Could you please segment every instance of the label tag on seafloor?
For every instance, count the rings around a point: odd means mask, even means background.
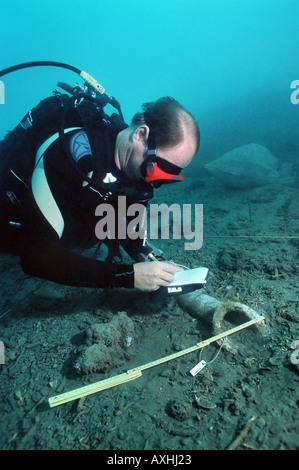
[[[197,375],[197,373],[201,371],[206,365],[207,364],[206,361],[202,360],[199,363],[190,370],[190,374],[193,376]]]

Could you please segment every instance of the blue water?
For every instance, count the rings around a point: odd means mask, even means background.
[[[65,62],[88,72],[104,86],[107,92],[120,100],[127,122],[143,103],[165,95],[174,96],[194,114],[199,122],[202,138],[200,158],[191,165],[197,165],[237,145],[252,142],[264,144],[280,159],[293,160],[299,154],[298,132],[299,106],[291,103],[291,82],[299,79],[298,56],[299,30],[299,0],[153,0],[146,2],[135,0],[59,0],[12,0],[1,4],[0,29],[1,69],[23,62],[38,60],[51,60]],[[2,78],[5,88],[5,104],[0,104],[0,137],[16,125],[26,112],[43,98],[51,94],[58,81],[73,83],[80,80],[74,73],[61,69],[44,67],[19,71]]]

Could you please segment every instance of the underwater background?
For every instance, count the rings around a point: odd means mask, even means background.
[[[191,268],[202,266],[209,269],[208,285],[194,294],[204,293],[217,304],[241,303],[264,317],[268,335],[261,335],[262,328],[252,326],[230,337],[231,349],[215,344],[144,371],[138,379],[50,409],[48,398],[96,382],[190,347],[215,335],[215,311],[204,316],[200,296],[195,297],[191,311],[183,303],[184,296],[163,298],[155,302],[151,296],[134,289],[92,289],[64,286],[23,274],[17,257],[0,252],[0,347],[5,347],[5,364],[0,363],[0,448],[6,450],[154,450],[173,451],[241,449],[246,450],[298,450],[299,412],[299,337],[298,326],[299,304],[299,140],[298,136],[299,94],[298,44],[299,40],[299,0],[293,0],[97,0],[11,0],[0,4],[0,70],[24,62],[47,60],[63,62],[88,72],[104,86],[107,93],[118,98],[127,123],[143,103],[165,96],[173,96],[195,115],[201,131],[201,146],[197,155],[183,174],[184,180],[180,185],[164,185],[155,194],[155,203],[203,204],[203,246],[196,250],[184,250],[184,239],[154,240],[165,253],[166,259]],[[38,67],[18,71],[1,77],[0,92],[0,139],[20,121],[27,112],[56,88],[56,82],[83,83],[74,73],[60,68]],[[231,160],[226,162],[226,172],[210,173],[207,167],[228,151],[249,144],[238,163],[248,162],[241,178]],[[233,311],[222,320],[221,329],[226,330],[247,320]],[[208,363],[194,378],[189,372],[202,359]],[[90,354],[88,367],[82,368],[82,355],[91,348],[100,354]],[[130,333],[125,338],[121,326],[124,321]],[[262,165],[267,157],[276,169]],[[109,327],[116,335],[103,337]],[[229,174],[232,185],[222,184]],[[255,187],[249,183],[264,177]],[[96,256],[96,249],[85,255]],[[252,148],[258,153],[253,161]]]
[[[275,155],[283,148],[284,158],[295,159],[298,154],[298,119],[299,107],[291,103],[291,83],[299,78],[297,51],[299,36],[299,2],[294,0],[153,0],[146,2],[135,0],[87,0],[83,3],[78,0],[46,0],[42,3],[36,0],[13,0],[1,4],[0,25],[1,69],[26,61],[49,60],[64,62],[87,72],[98,80],[109,93],[120,101],[126,121],[129,122],[135,112],[139,111],[142,103],[167,95],[175,97],[198,118],[202,136],[200,156],[190,167],[191,173],[205,161],[241,144],[257,141],[267,146]],[[15,126],[24,115],[43,98],[50,95],[59,80],[72,84],[83,81],[72,72],[50,67],[41,67],[14,72],[2,78],[5,88],[5,105],[0,105],[0,137]]]

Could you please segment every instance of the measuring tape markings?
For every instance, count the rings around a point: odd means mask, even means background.
[[[96,392],[101,391],[119,384],[124,383],[139,377],[142,375],[142,371],[136,371],[128,371],[119,375],[102,380],[98,382],[81,387],[72,391],[66,392],[56,396],[52,397],[48,400],[50,407],[54,407],[72,400],[86,396]]]

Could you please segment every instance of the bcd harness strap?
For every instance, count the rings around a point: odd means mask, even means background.
[[[34,198],[41,212],[48,222],[55,229],[60,239],[64,229],[64,221],[62,215],[50,189],[45,173],[44,162],[44,154],[51,144],[59,137],[59,133],[57,132],[46,140],[39,148],[36,154],[34,171],[32,176],[31,185]],[[65,133],[75,130],[83,129],[80,127],[74,127],[65,129]]]

